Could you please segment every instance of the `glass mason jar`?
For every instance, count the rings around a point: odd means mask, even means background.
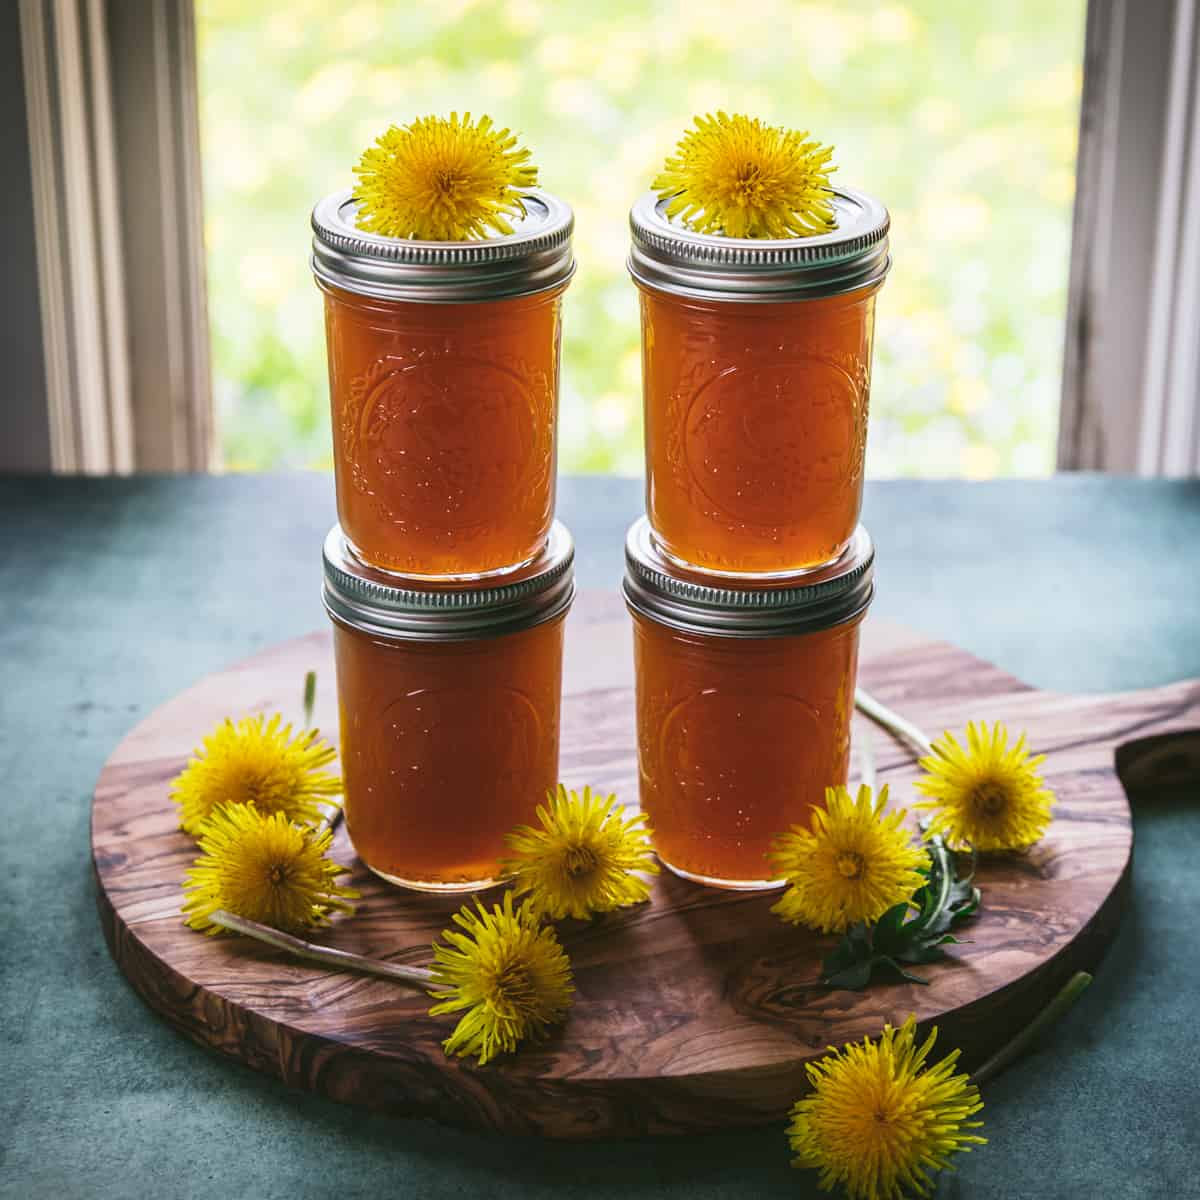
[[[571,243],[573,217],[568,204],[545,192],[532,191],[524,197],[526,217],[514,221],[514,234],[480,241],[430,242],[389,238],[359,230],[354,223],[357,203],[346,190],[325,198],[313,209],[313,271],[324,295],[338,517],[350,545],[363,562],[397,574],[430,578],[479,577],[509,571],[537,556],[547,539],[554,513],[562,295],[574,270]]]
[[[624,594],[633,618],[640,796],[661,862],[681,877],[713,886],[749,890],[783,886],[771,879],[766,857],[774,837],[795,823],[807,823],[810,808],[824,799],[825,787],[846,784],[857,664],[859,626],[873,595],[873,545],[861,525],[835,564],[775,586],[748,589],[713,585],[700,574],[678,568],[657,549],[644,516],[632,527],[627,540]]]
[[[324,545],[324,603],[333,624],[340,720],[340,749],[347,829],[358,855],[373,872],[392,883],[426,892],[456,892],[479,889],[496,881],[507,835],[516,825],[535,821],[537,807],[557,785],[564,620],[573,596],[573,543],[565,526],[555,522],[545,549],[532,563],[495,585],[439,584],[412,590],[356,560],[341,529],[335,525]]]
[[[835,193],[836,230],[826,235],[786,240],[736,239],[690,232],[664,215],[665,202],[648,193],[632,207],[630,271],[640,291],[648,515],[655,539],[665,555],[717,575],[766,577],[812,569],[838,558],[854,534],[861,507],[876,294],[889,268],[887,209],[863,194],[841,189]]]

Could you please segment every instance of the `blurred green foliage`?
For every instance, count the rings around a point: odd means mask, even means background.
[[[560,464],[564,471],[641,472],[642,458],[637,305],[625,268],[628,208],[696,112],[722,108],[809,130],[837,147],[838,180],[878,195],[892,210],[894,267],[879,302],[869,467],[874,475],[971,476],[1047,473],[1054,462],[1081,70],[1084,0],[1045,0],[789,3],[784,0],[556,3],[552,0],[349,0],[198,0],[210,308],[222,449],[228,469],[330,465],[322,310],[308,271],[308,212],[317,197],[349,183],[356,156],[385,127],[425,113],[487,112],[530,145],[544,184],[576,207],[579,272],[567,295]]]

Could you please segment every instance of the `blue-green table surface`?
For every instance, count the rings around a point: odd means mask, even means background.
[[[90,793],[106,756],[132,725],[197,678],[274,642],[320,627],[319,548],[334,511],[328,476],[0,480],[0,779],[0,1194],[4,1197],[325,1197],[668,1198],[795,1197],[817,1195],[811,1176],[791,1170],[781,1127],[679,1140],[569,1145],[477,1135],[364,1113],[295,1091],[186,1042],[143,1007],[110,961],[97,921],[89,852]],[[1035,482],[961,483],[892,482],[869,485],[865,519],[879,547],[877,612],[964,646],[1036,686],[1069,691],[1119,691],[1200,676],[1200,485],[1084,477]],[[963,1158],[939,1196],[1093,1198],[1200,1196],[1200,816],[1187,797],[1137,807],[1133,904],[1094,985],[1039,1050],[986,1088],[988,1146]],[[623,532],[642,504],[637,481],[591,478],[563,480],[558,511],[577,536],[581,585],[613,588],[619,577]]]

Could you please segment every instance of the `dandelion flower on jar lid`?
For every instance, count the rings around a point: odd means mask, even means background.
[[[786,238],[811,236],[831,231],[836,226],[829,175],[836,169],[831,162],[833,150],[809,139],[808,133],[767,125],[755,117],[721,112],[695,117],[695,127],[687,131],[651,186],[667,204],[666,213],[697,232],[736,238]]]
[[[573,988],[570,964],[553,928],[545,925],[527,903],[514,907],[511,890],[490,911],[477,901],[475,911],[465,905],[453,918],[460,930],[448,929],[442,935],[443,943],[434,943],[433,985],[429,992],[442,1002],[431,1008],[431,1015],[464,1012],[452,1034],[443,1044],[447,1055],[476,1055],[481,1066],[500,1053],[513,1052],[521,1040],[543,1038],[551,1027],[562,1021],[571,1004]]]
[[[649,899],[648,884],[632,872],[658,873],[642,814],[624,818],[613,794],[603,799],[586,786],[581,795],[560,785],[547,806],[537,806],[540,827],[520,826],[506,839],[515,854],[503,864],[513,877],[515,895],[528,894],[528,904],[537,912],[553,919],[568,917],[582,919]]]
[[[910,1015],[899,1030],[885,1024],[881,1038],[848,1045],[805,1067],[813,1090],[793,1106],[787,1134],[794,1154],[793,1166],[818,1170],[820,1187],[829,1190],[840,1185],[851,1200],[901,1200],[907,1194],[928,1195],[931,1184],[929,1172],[950,1168],[950,1157],[987,1141],[971,1131],[982,1127],[983,1122],[969,1119],[984,1108],[978,1090],[964,1073],[953,1073],[960,1052],[956,1049],[931,1067],[925,1064],[937,1036],[936,1027],[918,1048],[915,1041],[915,1018]]]
[[[228,803],[252,803],[260,813],[281,813],[290,821],[315,824],[322,819],[321,802],[335,803],[343,788],[339,776],[320,770],[335,759],[335,750],[320,740],[318,730],[306,730],[292,737],[292,725],[284,725],[278,713],[267,722],[261,714],[234,722],[226,718],[203,742],[179,776],[172,783],[171,796],[179,807],[181,828],[194,836],[217,806]]]
[[[916,789],[929,797],[914,807],[933,811],[928,833],[942,833],[951,845],[989,851],[1025,848],[1042,838],[1052,818],[1053,793],[1045,787],[1037,769],[1044,761],[1044,756],[1030,757],[1024,733],[1010,748],[1006,728],[1001,722],[993,725],[968,723],[965,749],[949,731],[931,743],[933,753],[919,760],[927,774],[916,782]]]
[[[283,812],[261,813],[252,805],[234,803],[218,807],[199,828],[199,843],[202,854],[185,876],[183,909],[188,927],[211,934],[222,932],[209,918],[218,909],[292,934],[329,923],[330,911],[353,912],[357,892],[338,885],[336,879],[350,870],[325,857],[334,833],[292,824]]]
[[[822,932],[842,932],[857,922],[873,922],[891,907],[910,898],[926,881],[919,871],[929,858],[902,826],[906,811],[887,812],[887,786],[873,800],[872,789],[862,786],[854,800],[845,787],[826,788],[824,806],[813,809],[808,829],[798,825],[777,836],[768,858],[776,878],[786,878],[789,886],[772,911],[790,923],[805,925]]]
[[[444,241],[460,241],[487,237],[490,231],[508,235],[514,231],[507,218],[524,212],[523,191],[537,185],[538,169],[529,163],[530,154],[507,129],[496,129],[488,115],[473,123],[470,114],[452,113],[449,119],[432,116],[422,117],[403,127],[390,126],[363,154],[354,172],[358,179],[355,195],[360,204],[356,223],[361,230],[389,237]]]

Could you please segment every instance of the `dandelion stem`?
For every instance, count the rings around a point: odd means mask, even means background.
[[[1092,974],[1077,971],[1027,1026],[1003,1046],[972,1075],[974,1083],[981,1085],[997,1075],[1024,1054],[1045,1030],[1067,1012],[1092,981]]]
[[[305,676],[303,695],[304,725],[306,729],[312,728],[312,721],[315,704],[317,677],[316,670],[309,670]],[[343,808],[337,804],[323,822],[324,828],[331,831],[335,831],[343,817]]]
[[[431,970],[374,959],[308,942],[257,922],[239,917],[224,910],[216,910],[209,917],[212,923],[255,939],[298,957],[340,970],[355,971],[391,979],[424,988],[433,980]]]
[[[862,713],[897,737],[919,751],[921,756],[930,755],[933,751],[930,740],[919,728],[877,700],[862,688],[856,688],[855,705]]]
[[[309,670],[305,676],[303,696],[304,722],[306,728],[311,728],[313,713],[315,705],[316,685],[317,679],[315,670]]]

